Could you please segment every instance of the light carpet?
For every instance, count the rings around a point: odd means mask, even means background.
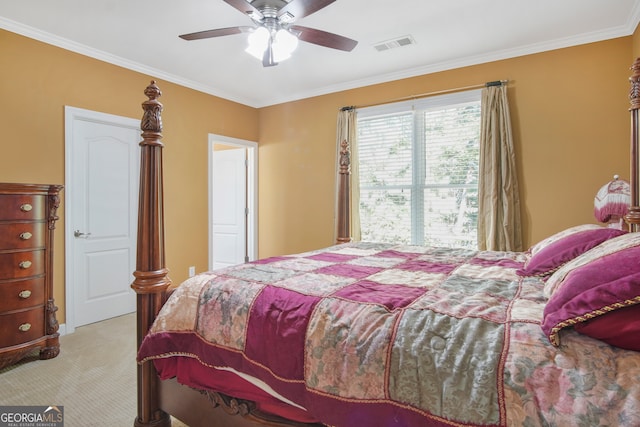
[[[123,427],[132,426],[137,413],[136,392],[136,326],[135,313],[76,328],[76,332],[60,337],[61,351],[56,358],[48,360],[38,360],[37,353],[17,364],[0,371],[0,405],[15,405],[64,406],[64,427]],[[181,421],[174,420],[173,427],[186,427]]]

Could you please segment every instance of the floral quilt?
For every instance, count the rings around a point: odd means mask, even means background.
[[[322,423],[333,426],[585,426],[640,425],[640,353],[618,349],[570,330],[563,337],[561,348],[553,347],[539,328],[545,303],[542,280],[516,275],[528,256],[524,253],[494,252],[364,243],[348,243],[313,252],[270,258],[196,276],[179,286],[160,313],[140,349],[139,362],[182,356],[208,367],[242,373],[267,385],[269,389],[305,410]]]

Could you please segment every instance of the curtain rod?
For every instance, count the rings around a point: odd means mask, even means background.
[[[498,80],[494,81],[468,86],[442,90],[408,96],[394,99],[378,103],[354,106],[346,106],[341,108],[342,112],[351,109],[363,108],[381,105],[413,99],[418,99],[436,95],[458,92],[466,90],[479,89],[477,88],[496,86],[506,85],[509,80]]]

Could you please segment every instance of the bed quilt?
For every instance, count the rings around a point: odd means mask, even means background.
[[[545,303],[542,280],[516,275],[528,256],[524,253],[494,252],[364,243],[349,243],[307,253],[271,258],[196,276],[179,286],[160,313],[139,351],[139,362],[176,357],[192,359],[203,366],[243,373],[267,384],[271,390],[302,408],[324,424],[335,426],[559,426],[640,425],[640,353],[618,349],[568,330],[559,348],[553,347],[539,328]]]

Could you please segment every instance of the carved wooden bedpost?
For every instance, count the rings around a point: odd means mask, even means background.
[[[338,195],[337,230],[337,243],[345,243],[351,241],[350,224],[350,206],[351,202],[350,185],[351,174],[350,167],[351,161],[349,144],[347,140],[342,140],[339,155]]]
[[[630,231],[640,231],[640,192],[640,177],[639,140],[640,136],[639,121],[640,97],[640,58],[637,58],[631,68],[632,74],[629,79],[631,83],[631,88],[629,93],[631,118],[631,175],[630,179],[631,197],[631,205],[625,219],[630,226]]]
[[[165,265],[164,242],[162,150],[164,144],[160,143],[162,127],[161,117],[162,105],[157,99],[162,94],[153,80],[144,92],[149,99],[141,104],[144,112],[141,124],[142,133],[140,179],[137,246],[137,258],[135,278],[131,286],[137,294],[137,338],[138,348],[160,309],[163,303],[166,290],[170,283]],[[133,426],[140,427],[169,427],[171,423],[170,416],[159,409],[158,377],[151,361],[138,366],[137,392],[138,396],[138,414]]]

